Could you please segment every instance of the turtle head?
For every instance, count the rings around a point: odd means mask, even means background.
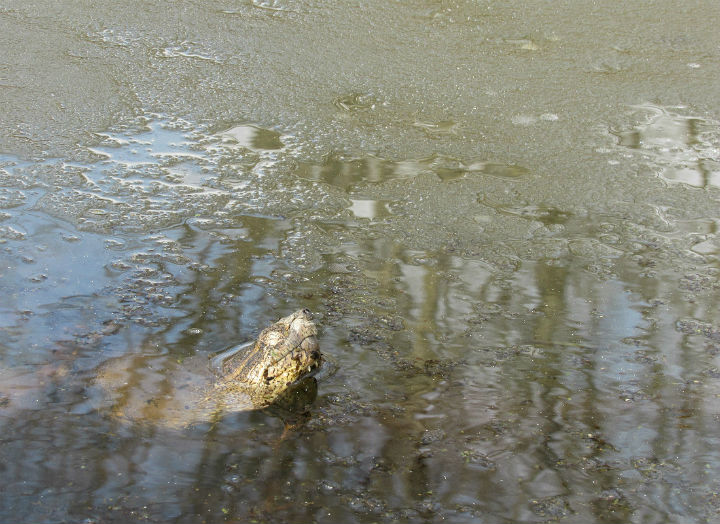
[[[321,366],[322,359],[317,336],[317,328],[313,321],[311,312],[305,308],[282,318],[262,331],[254,345],[249,351],[233,355],[224,362],[222,384],[227,387],[239,388],[249,395],[256,406],[268,405],[281,394],[300,379]]]
[[[258,346],[264,345],[262,351],[265,356],[262,377],[263,382],[272,389],[284,389],[292,383],[320,366],[322,362],[322,358],[317,337],[317,328],[312,319],[312,313],[307,309],[301,309],[286,317],[282,318],[262,332],[256,344]]]

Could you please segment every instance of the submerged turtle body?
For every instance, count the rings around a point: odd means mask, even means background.
[[[104,392],[104,407],[109,402],[112,413],[122,419],[179,427],[212,420],[225,413],[265,408],[298,391],[315,391],[306,381],[315,379],[308,375],[322,364],[316,328],[309,310],[303,309],[279,320],[261,332],[255,343],[237,346],[215,356],[209,366],[206,358],[195,356],[179,362],[169,355],[141,355],[120,357],[105,364],[98,374],[96,382]]]

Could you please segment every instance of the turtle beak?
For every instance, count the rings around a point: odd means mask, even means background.
[[[322,356],[319,350],[315,350],[310,353],[308,360],[309,364],[306,369],[306,372],[310,373],[320,368],[322,361]]]
[[[310,364],[309,368],[310,370],[314,369],[319,366],[322,360],[322,355],[320,351],[319,344],[317,337],[313,335],[305,338],[300,345],[301,350],[308,354]]]

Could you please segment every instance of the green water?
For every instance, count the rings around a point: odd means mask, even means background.
[[[583,1],[507,5],[497,2],[304,2],[278,1],[139,3],[6,2],[0,9],[0,390],[0,522],[379,522],[531,523],[542,522],[716,522],[720,516],[720,239],[720,40],[716,2],[605,5]],[[254,338],[263,327],[302,306],[313,310],[332,369],[318,377],[316,398],[308,413],[292,423],[276,410],[240,412],[180,429],[116,416],[138,398],[155,407],[183,381],[205,376],[193,366],[215,352]],[[122,381],[109,397],[95,377],[117,361],[127,362]]]

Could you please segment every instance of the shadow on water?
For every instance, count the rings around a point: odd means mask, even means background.
[[[3,302],[0,319],[0,408],[2,475],[13,480],[1,491],[2,520],[123,522],[128,521],[411,522],[536,522],[569,518],[590,522],[654,521],[698,505],[709,507],[718,471],[717,356],[720,352],[720,331],[708,318],[716,299],[688,270],[683,281],[651,256],[676,229],[651,239],[646,229],[629,233],[625,214],[594,216],[510,197],[514,183],[532,176],[526,168],[489,161],[463,161],[444,156],[402,161],[334,156],[318,164],[292,159],[281,135],[246,123],[209,132],[148,116],[136,128],[103,134],[92,148],[93,161],[83,165],[54,161],[26,164],[5,156],[0,173],[5,183],[2,229]],[[211,352],[253,338],[261,327],[301,305],[317,312],[322,349],[338,363],[334,373],[301,384],[285,403],[180,428],[122,420],[95,383],[103,368],[120,356],[134,362],[114,392],[119,398],[141,397],[149,410],[162,408],[162,395],[196,379]],[[438,212],[457,219],[453,205],[437,204],[454,192],[466,195],[481,219],[468,225],[489,236],[483,251],[460,235],[445,235]],[[418,248],[411,225],[436,219],[439,233]],[[691,228],[711,242],[718,217]],[[439,197],[422,202],[408,197],[415,184]],[[515,242],[553,247],[536,251],[512,252]],[[698,479],[708,483],[706,491],[682,488]],[[649,134],[657,120],[631,133]]]

